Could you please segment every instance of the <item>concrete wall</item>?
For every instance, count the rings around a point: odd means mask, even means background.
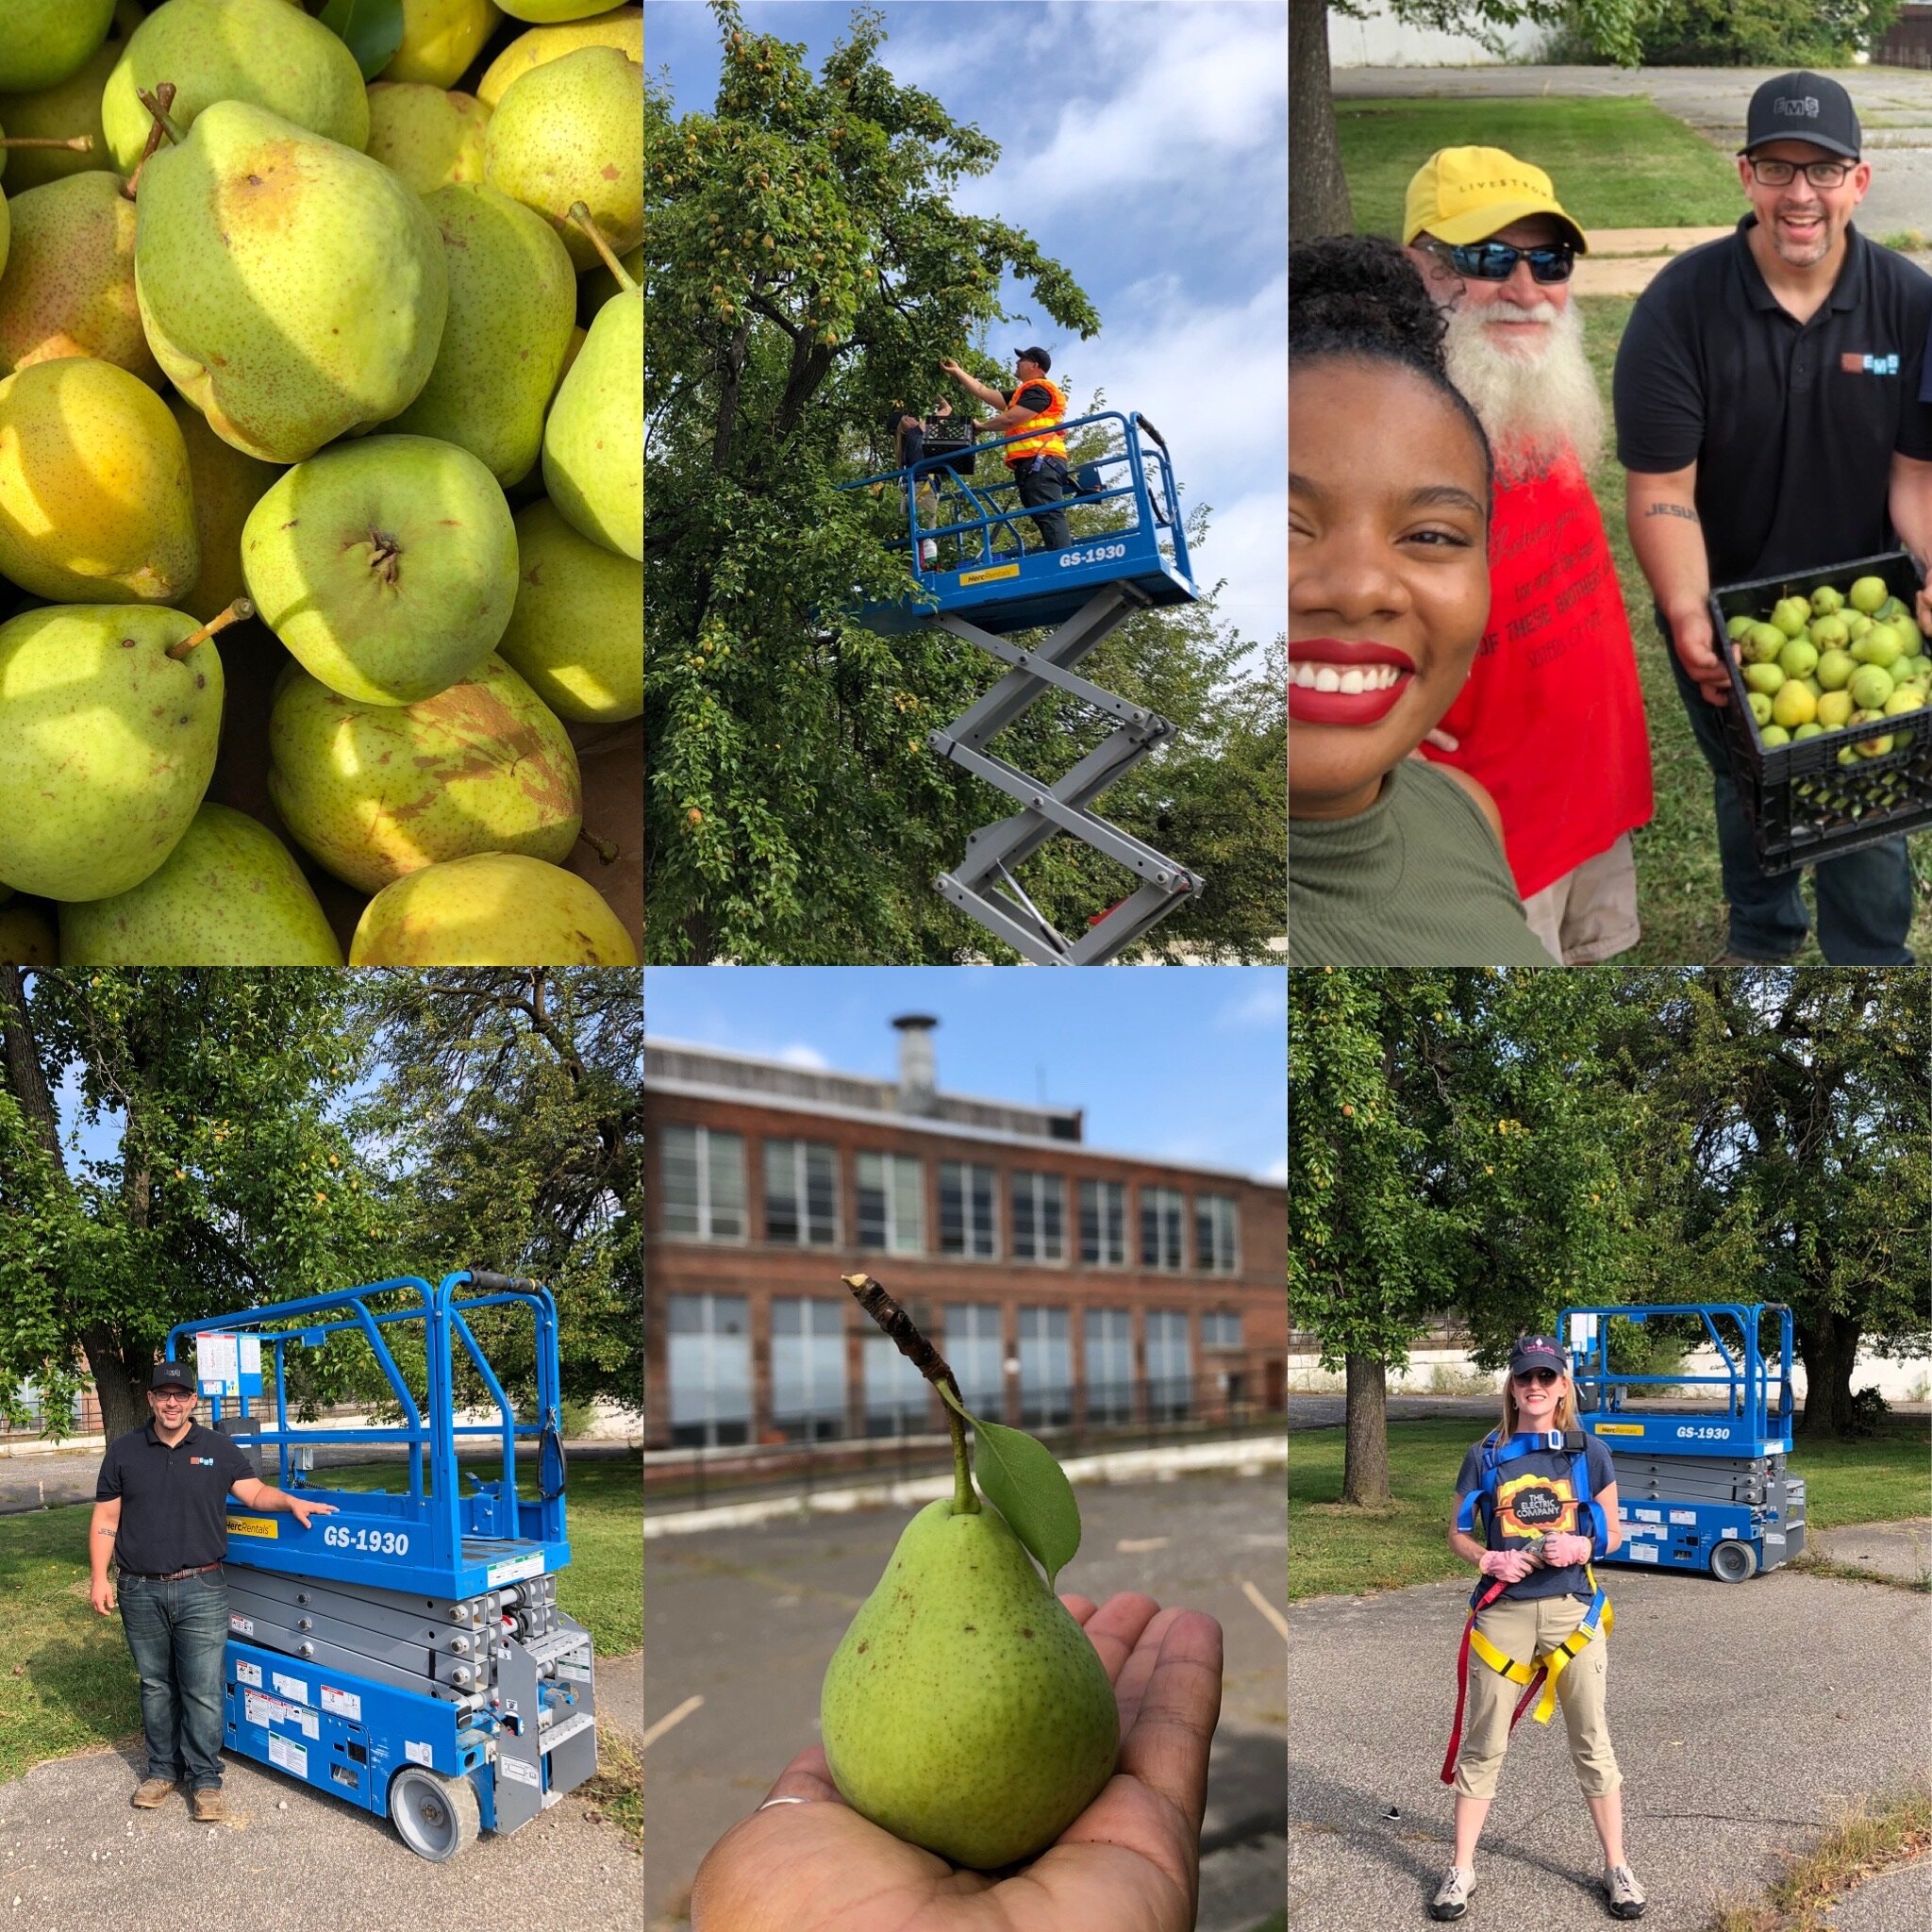
[[[1496,54],[1474,38],[1404,25],[1392,18],[1385,8],[1377,7],[1364,20],[1352,19],[1332,10],[1329,15],[1329,46],[1331,65],[1335,68],[1393,66],[1414,67],[1487,65],[1506,61],[1527,61],[1539,58],[1548,30],[1541,25],[1526,23],[1502,32],[1503,54]]]

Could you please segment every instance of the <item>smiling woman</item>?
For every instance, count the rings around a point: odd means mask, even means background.
[[[1486,549],[1493,473],[1489,443],[1474,412],[1444,373],[1441,320],[1413,267],[1391,242],[1334,237],[1291,250],[1289,699],[1291,964],[1551,964],[1527,924],[1505,863],[1493,801],[1465,775],[1410,758],[1462,687],[1488,616],[1490,593]]]

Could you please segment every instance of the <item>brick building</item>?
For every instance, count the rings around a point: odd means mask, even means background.
[[[938,1090],[929,1017],[903,1016],[898,1082],[807,1069],[691,1045],[647,1040],[646,1446],[704,1445],[920,1432],[943,1426],[936,1397],[856,1305],[839,1277],[862,1271],[879,1278],[948,1357],[970,1408],[1023,1427],[1222,1418],[1282,1409],[1286,1379],[1285,1201],[1280,1188],[1233,1174],[1088,1147],[1082,1111],[976,1098]]]

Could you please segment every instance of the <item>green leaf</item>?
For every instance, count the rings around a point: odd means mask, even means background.
[[[331,0],[318,17],[321,23],[341,39],[355,57],[365,82],[377,77],[394,57],[401,44],[404,28],[404,0]]]
[[[973,1425],[977,1451],[976,1469],[979,1485],[1027,1550],[1046,1571],[1050,1588],[1079,1547],[1081,1533],[1079,1514],[1073,1488],[1052,1453],[1041,1442],[1023,1432],[973,1416],[941,1383],[939,1388],[943,1399]]]

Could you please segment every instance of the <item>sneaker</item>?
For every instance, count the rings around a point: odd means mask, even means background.
[[[1633,1920],[1641,1916],[1645,1908],[1645,1899],[1626,1864],[1607,1868],[1602,1880],[1610,1913],[1619,1919]]]
[[[132,1805],[141,1808],[154,1808],[161,1806],[176,1787],[176,1780],[151,1776],[141,1782],[132,1797]]]
[[[224,1795],[220,1788],[203,1788],[190,1793],[192,1821],[196,1823],[220,1824],[229,1821]]]
[[[1475,1885],[1474,1871],[1452,1866],[1436,1893],[1429,1908],[1432,1917],[1439,1921],[1454,1921],[1463,1916]]]

